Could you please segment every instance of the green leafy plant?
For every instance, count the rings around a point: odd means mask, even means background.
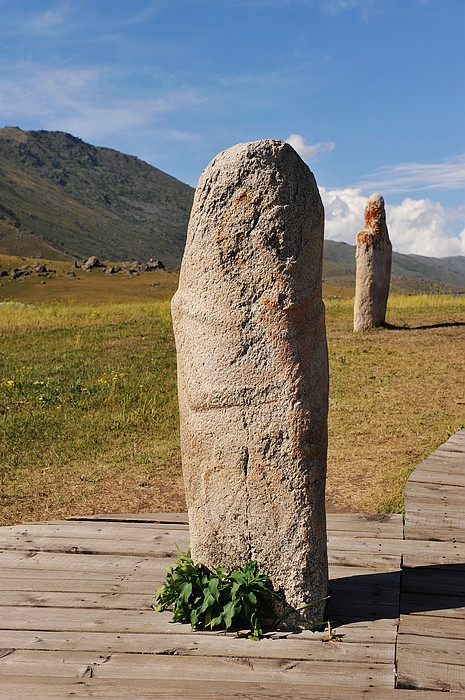
[[[157,611],[173,610],[172,622],[191,623],[191,629],[222,628],[227,632],[233,625],[239,627],[245,624],[250,630],[249,639],[258,640],[263,636],[263,625],[266,620],[276,620],[271,600],[277,595],[272,591],[269,576],[259,573],[257,561],[250,561],[242,569],[232,570],[228,574],[223,566],[212,570],[200,563],[194,565],[189,552],[182,554],[178,549],[178,563],[176,567],[168,567],[166,580],[155,596]]]

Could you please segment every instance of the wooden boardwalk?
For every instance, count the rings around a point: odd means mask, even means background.
[[[465,699],[465,576],[465,430],[461,430],[417,468],[407,484],[405,528],[401,515],[328,514],[328,532],[331,590],[328,617],[336,628],[337,638],[325,642],[325,632],[271,633],[260,643],[216,632],[191,632],[188,626],[169,623],[170,614],[153,611],[153,596],[173,558],[176,544],[185,551],[189,537],[185,514],[114,515],[0,528],[0,695],[1,699],[85,697],[106,698],[275,698],[279,700],[376,698],[444,698],[443,691]]]

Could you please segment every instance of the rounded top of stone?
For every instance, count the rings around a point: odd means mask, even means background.
[[[372,193],[368,199],[366,204],[371,203],[377,203],[384,206],[384,200],[383,196],[379,193]]]
[[[267,156],[275,157],[279,152],[287,153],[291,157],[293,156],[301,160],[301,158],[292,146],[287,142],[275,139],[264,139],[256,141],[241,142],[232,146],[217,154],[210,164],[211,166],[219,161],[227,160],[229,162],[246,157],[254,157],[258,156],[266,159]]]

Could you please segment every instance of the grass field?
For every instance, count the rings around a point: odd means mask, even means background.
[[[157,271],[135,277],[107,276],[97,271],[78,274],[81,279],[53,278],[42,285],[39,277],[1,282],[0,295],[0,479],[1,525],[94,513],[184,510],[185,506],[180,463],[174,346],[168,302],[177,284],[177,273]],[[404,483],[412,468],[465,423],[464,377],[465,373],[465,298],[451,295],[393,296],[389,300],[388,328],[353,335],[351,290],[325,287],[331,383],[329,423],[328,506],[330,510],[385,512],[401,510]]]

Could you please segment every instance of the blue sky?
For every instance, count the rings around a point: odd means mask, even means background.
[[[395,251],[437,256],[465,254],[465,0],[0,0],[0,126],[67,131],[86,141],[135,155],[194,187],[203,168],[220,151],[240,141],[274,138],[290,141],[315,173],[326,209],[326,237],[354,244],[357,231],[363,227],[363,208],[367,197],[377,190],[385,197],[389,230]]]

